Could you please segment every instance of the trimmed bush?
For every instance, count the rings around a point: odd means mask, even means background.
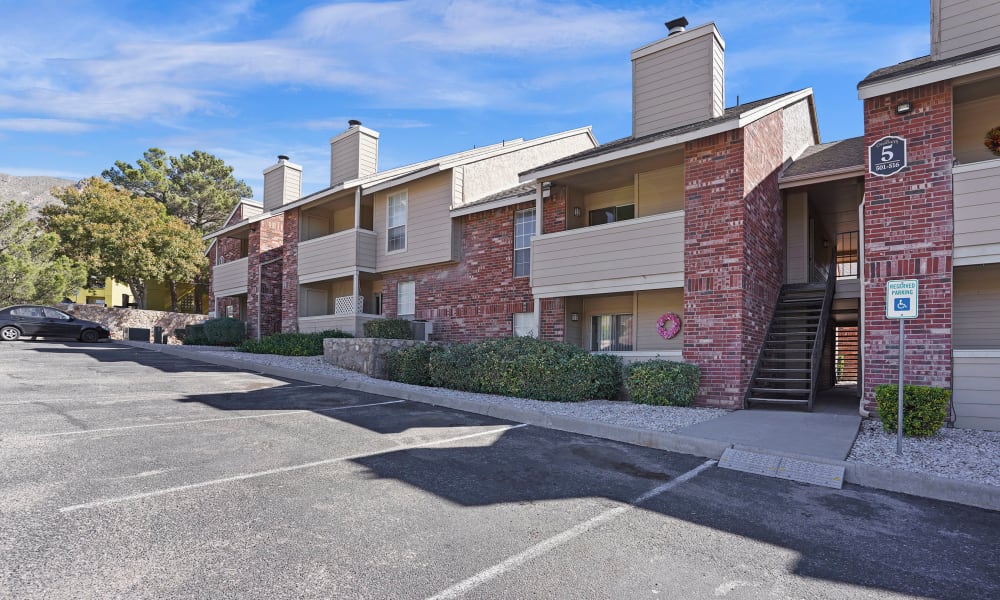
[[[260,340],[248,340],[242,343],[236,350],[242,352],[261,354],[270,354],[288,356],[319,356],[324,354],[323,340],[327,338],[352,338],[352,335],[339,330],[328,330],[328,331],[309,333],[281,333],[267,336]]]
[[[903,391],[904,399],[904,417],[903,430],[904,436],[923,437],[934,435],[943,426],[947,413],[947,406],[951,392],[946,389],[928,386],[904,385]],[[879,416],[885,431],[889,433],[897,433],[898,395],[898,384],[883,384],[875,386],[875,392]]]
[[[208,345],[208,342],[204,332],[204,326],[201,324],[194,324],[187,327],[185,335],[182,340],[184,345]]]
[[[625,386],[632,401],[639,404],[682,406],[689,406],[695,399],[700,381],[700,370],[697,366],[685,363],[661,360],[651,360],[630,364],[626,371]]]
[[[246,338],[246,323],[243,321],[227,317],[206,320],[203,324],[203,331],[208,345],[229,346],[236,346],[243,342]]]
[[[616,356],[593,355],[574,345],[555,342],[547,342],[527,337],[514,337],[487,340],[471,344],[457,344],[429,355],[428,368],[431,385],[459,390],[553,401],[578,401],[588,399],[611,399],[618,393],[620,379],[620,361]]]
[[[409,321],[404,319],[376,319],[364,323],[363,327],[364,337],[390,339],[413,339]]]
[[[431,385],[431,380],[429,367],[432,354],[443,351],[441,347],[433,344],[422,343],[411,347],[393,351],[386,356],[386,366],[387,376],[389,380],[418,385],[427,386]]]

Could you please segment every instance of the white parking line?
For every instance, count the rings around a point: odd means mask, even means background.
[[[629,504],[610,509],[561,533],[549,538],[502,562],[460,582],[429,598],[428,600],[444,600],[458,597],[486,582],[512,570],[574,539],[598,526],[618,517],[647,501],[670,490],[694,477],[708,468],[716,464],[716,460],[710,460],[697,467],[668,482],[661,485],[632,500]]]
[[[400,446],[381,451],[331,458],[302,464],[243,474],[191,484],[125,496],[94,501],[60,508],[59,512],[65,513],[94,508],[125,502],[175,493],[216,485],[290,472],[352,460],[377,456],[418,448],[448,443],[507,431],[523,427],[528,424],[518,424],[510,426],[439,440],[404,446]]]
[[[71,431],[32,435],[12,436],[16,438],[42,438],[77,435],[92,433],[159,427],[237,420],[246,419],[258,419],[310,413],[322,413],[357,408],[387,405],[405,402],[405,400],[396,400],[377,403],[343,406],[324,409],[307,409],[252,415],[168,422],[104,428]]]

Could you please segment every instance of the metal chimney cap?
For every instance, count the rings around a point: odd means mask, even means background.
[[[278,155],[277,158],[280,161],[284,160],[285,161],[289,160],[289,156],[285,155],[281,154],[283,155]]]
[[[668,36],[684,32],[686,27],[690,22],[683,16],[676,19],[666,22],[665,25],[669,32]]]
[[[356,119],[352,119],[348,121],[349,127],[358,126],[362,125],[361,121]]]

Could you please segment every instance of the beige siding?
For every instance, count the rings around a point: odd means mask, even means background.
[[[549,297],[683,286],[683,271],[684,221],[682,211],[605,225],[578,229],[533,238],[531,286],[536,297]]]
[[[636,217],[642,217],[683,210],[684,206],[684,172],[683,165],[679,165],[637,174],[637,198]]]
[[[633,60],[633,135],[639,137],[721,115],[721,99],[716,96],[722,92],[721,71],[722,52],[716,50],[717,43],[710,32],[666,49]]]
[[[299,332],[304,333],[309,333],[337,329],[351,334],[355,336],[359,336],[363,335],[363,324],[368,321],[379,318],[374,315],[343,315],[339,316],[329,315],[324,316],[310,317],[300,317],[298,320]]]
[[[374,174],[378,169],[378,138],[374,137],[363,131],[359,135],[359,145],[358,149],[359,153],[358,176],[362,177]]]
[[[634,186],[631,185],[623,187],[586,194],[583,198],[583,206],[582,225],[587,226],[589,212],[593,210],[615,206],[622,206],[634,204],[635,200],[634,190]]]
[[[309,280],[315,277],[324,278],[345,269],[351,269],[358,267],[371,269],[375,267],[375,234],[366,230],[350,230],[302,242],[298,245],[298,275],[301,280]]]
[[[932,0],[932,52],[935,59],[945,59],[996,45],[1000,36],[1000,5],[994,0]]]
[[[806,192],[788,193],[786,200],[786,283],[807,283],[809,278],[808,227],[808,198]]]
[[[360,147],[360,132],[355,132],[354,134],[342,136],[331,143],[330,185],[333,186],[348,180],[357,178],[360,170],[360,161],[359,157]]]
[[[565,299],[565,342],[582,347],[587,347],[584,342],[584,306],[582,297],[570,297]],[[576,321],[572,321],[572,314],[578,314],[580,318]]]
[[[263,204],[264,211],[273,210],[281,206],[285,185],[285,171],[279,167],[266,173],[264,177]]]
[[[214,266],[212,273],[212,280],[213,292],[216,297],[228,296],[247,293],[248,277],[248,258],[244,258]]]
[[[377,236],[377,252],[376,267],[379,272],[449,261],[453,260],[453,226],[450,214],[452,183],[450,172],[444,172],[375,194],[374,225]],[[386,220],[387,200],[389,194],[398,192],[407,189],[408,201],[406,232],[406,249],[387,254]]]
[[[595,147],[592,139],[587,133],[581,132],[572,136],[555,139],[545,143],[535,144],[516,150],[468,164],[463,167],[461,195],[455,195],[456,207],[479,200],[490,195],[519,185],[519,173],[572,154]]]
[[[953,347],[957,349],[1000,349],[1000,264],[971,267],[959,267],[954,270],[953,295]]]
[[[659,335],[657,328],[657,321],[664,313],[671,312],[675,313],[683,319],[684,310],[683,289],[677,289],[641,291],[636,293],[636,351],[679,351],[683,349],[683,339],[684,323],[682,322],[681,333],[667,341]]]
[[[954,226],[955,264],[1000,263],[1000,159],[984,163],[955,167],[953,172],[954,188]]]
[[[956,102],[953,108],[953,123],[954,155],[960,164],[965,164],[981,161],[996,160],[996,156],[986,148],[983,142],[986,132],[998,125],[997,118],[1000,114],[1000,94],[962,102]]]
[[[954,374],[953,401],[956,418],[955,427],[1000,431],[1000,351],[988,352],[962,351],[956,350],[954,358]]]

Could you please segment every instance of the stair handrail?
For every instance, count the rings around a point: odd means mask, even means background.
[[[831,258],[827,267],[826,278],[826,288],[820,316],[811,354],[811,366],[810,389],[807,410],[812,411],[818,385],[819,371],[821,364],[826,330],[828,325],[832,301],[836,285],[836,248],[834,247],[831,253]]]

